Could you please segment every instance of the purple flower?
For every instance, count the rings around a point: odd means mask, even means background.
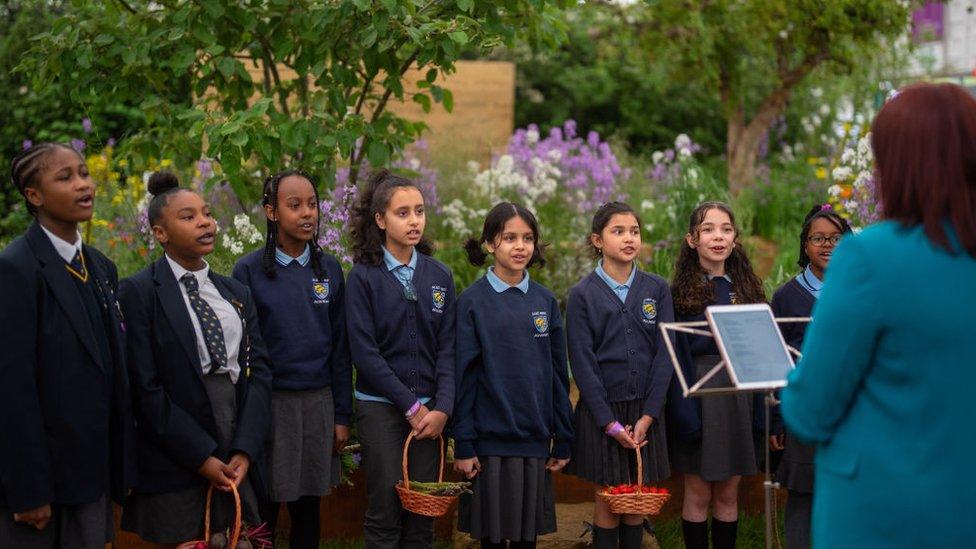
[[[84,152],[86,145],[85,141],[80,139],[71,139],[70,142],[71,147],[80,153]]]
[[[90,119],[91,118],[86,117],[81,120],[82,128],[85,134],[90,134],[92,131],[92,123]]]
[[[107,146],[112,147],[113,147],[117,144],[117,140],[113,137],[107,140]]]
[[[26,150],[30,149],[33,145],[33,141],[29,139],[25,139],[22,144],[22,150]]]

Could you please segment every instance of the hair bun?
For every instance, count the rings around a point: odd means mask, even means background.
[[[150,194],[157,196],[169,190],[180,187],[178,178],[173,172],[167,171],[157,171],[151,175],[147,184],[147,189]]]

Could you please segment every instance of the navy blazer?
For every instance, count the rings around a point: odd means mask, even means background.
[[[131,382],[136,398],[138,491],[153,493],[176,491],[207,482],[196,470],[212,455],[226,461],[235,453],[243,452],[251,458],[254,472],[269,430],[271,377],[260,332],[255,305],[246,286],[231,278],[209,271],[209,276],[221,295],[241,310],[245,322],[240,354],[241,374],[236,385],[237,411],[236,429],[230,449],[218,450],[217,427],[203,380],[203,374],[190,316],[176,278],[166,259],[162,257],[131,277],[123,280],[120,286],[120,301],[128,323],[127,339],[129,355],[133,357],[130,373]]]
[[[110,485],[113,498],[120,504],[134,480],[133,422],[126,369],[123,322],[114,296],[118,281],[115,265],[95,248],[82,246],[91,280],[99,285],[107,306],[109,364],[104,362],[80,292],[65,267],[65,263],[37,221],[0,253],[0,311],[4,322],[0,334],[0,447],[0,506],[17,513],[48,504],[71,505],[96,502]]]

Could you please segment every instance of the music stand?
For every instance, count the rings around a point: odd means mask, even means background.
[[[773,511],[773,490],[780,487],[779,483],[773,482],[770,467],[770,407],[778,402],[775,396],[776,388],[749,387],[736,387],[737,381],[721,342],[716,341],[723,358],[700,379],[690,386],[686,380],[675,351],[673,342],[667,331],[693,334],[717,339],[711,330],[713,324],[707,321],[659,323],[659,327],[674,368],[676,376],[685,398],[698,398],[747,392],[765,392],[764,402],[765,414],[765,433],[764,440],[765,456],[764,479],[765,528],[766,548],[772,549],[774,536]],[[723,369],[727,370],[734,385],[730,387],[703,387],[707,382]],[[774,318],[775,324],[810,322],[811,317],[785,317]],[[783,342],[786,349],[797,358],[802,358],[801,352]]]

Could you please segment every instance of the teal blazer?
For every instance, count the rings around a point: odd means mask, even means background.
[[[801,439],[817,443],[812,542],[818,548],[966,547],[974,544],[973,521],[976,514],[976,306],[976,259],[963,252],[951,254],[933,244],[919,227],[906,228],[894,222],[882,222],[842,241],[834,254],[803,347],[803,357],[781,394],[783,417],[791,432]]]

